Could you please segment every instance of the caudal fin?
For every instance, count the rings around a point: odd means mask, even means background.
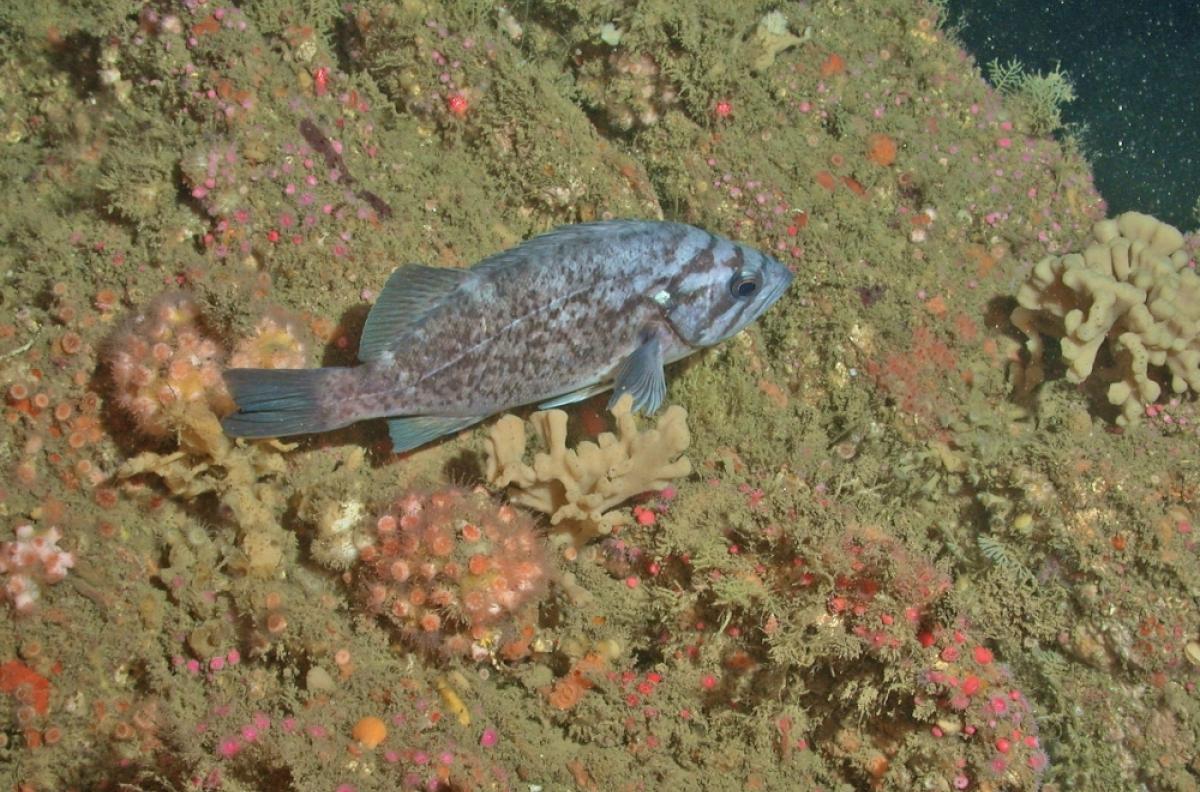
[[[331,368],[309,369],[258,369],[244,368],[225,370],[224,380],[239,410],[222,420],[222,428],[229,436],[250,438],[275,437],[321,432],[337,428],[345,423],[330,415],[320,396],[327,389],[330,378],[339,369]]]

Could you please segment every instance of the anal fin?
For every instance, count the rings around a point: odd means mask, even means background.
[[[452,434],[481,421],[484,416],[472,416],[468,417],[456,416],[447,417],[439,416],[406,416],[386,419],[394,453],[401,453],[419,447],[440,437]]]
[[[538,404],[537,409],[542,410],[551,409],[582,401],[596,394],[604,391],[612,387],[610,381],[589,385],[579,389],[562,394],[544,402]]]

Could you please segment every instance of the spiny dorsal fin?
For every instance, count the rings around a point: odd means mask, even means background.
[[[664,224],[653,221],[625,220],[610,220],[585,223],[563,225],[525,240],[516,246],[493,254],[479,261],[470,268],[473,272],[490,276],[502,271],[511,266],[541,256],[552,259],[561,258],[557,251],[564,249],[569,250],[589,243],[597,237],[611,237],[615,243],[621,234],[632,235],[645,232],[653,226]]]
[[[375,359],[395,345],[398,338],[412,332],[443,299],[470,275],[470,270],[432,267],[411,264],[396,269],[389,277],[369,313],[362,332],[358,354],[359,361],[366,362]]]

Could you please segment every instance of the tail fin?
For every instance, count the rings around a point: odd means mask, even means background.
[[[331,414],[320,397],[328,390],[330,376],[340,370],[335,368],[303,369],[263,369],[243,368],[226,370],[223,377],[239,410],[222,420],[222,428],[229,436],[254,438],[285,436],[327,431],[345,425],[345,421]]]

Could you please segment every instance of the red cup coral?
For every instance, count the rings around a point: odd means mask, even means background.
[[[545,592],[550,573],[543,545],[530,516],[510,506],[498,504],[482,489],[443,488],[426,494],[410,493],[398,499],[374,522],[374,542],[361,550],[358,581],[369,610],[386,616],[413,646],[450,655],[466,655],[483,660],[495,651],[512,660],[528,654],[538,598]]]

